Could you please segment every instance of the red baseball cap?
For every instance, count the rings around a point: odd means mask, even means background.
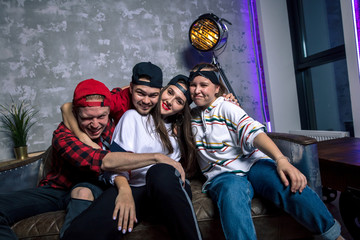
[[[73,106],[77,107],[106,106],[110,106],[111,102],[111,96],[110,91],[102,82],[92,79],[88,79],[79,83],[75,89],[73,99]],[[86,102],[86,96],[90,95],[100,95],[104,96],[104,100],[102,101],[92,101]]]

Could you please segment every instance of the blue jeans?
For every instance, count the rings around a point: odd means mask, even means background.
[[[262,159],[253,165],[247,175],[243,176],[239,176],[232,173],[224,173],[213,178],[206,188],[210,196],[219,209],[220,217],[223,229],[226,239],[256,239],[256,234],[251,215],[251,200],[255,194],[269,200],[279,207],[283,209],[314,234],[317,239],[329,239],[334,240],[341,234],[340,226],[334,219],[326,207],[316,193],[307,186],[301,194],[297,193],[292,193],[289,186],[285,187],[279,177],[277,171],[275,162],[269,159]]]

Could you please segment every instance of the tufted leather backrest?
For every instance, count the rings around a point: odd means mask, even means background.
[[[46,175],[49,171],[50,170],[53,156],[53,149],[51,145],[43,154],[42,157],[42,161],[39,168],[38,177],[38,182],[46,176]]]

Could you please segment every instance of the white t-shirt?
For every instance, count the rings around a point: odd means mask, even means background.
[[[142,116],[136,110],[132,109],[125,112],[125,113],[121,118],[115,129],[112,140],[111,149],[115,149],[119,147],[128,152],[141,153],[162,153],[179,162],[181,155],[180,150],[176,139],[171,134],[171,124],[165,124],[166,128],[168,129],[169,135],[174,151],[173,153],[169,154],[167,149],[164,149],[159,136],[154,128],[154,123],[151,115]],[[125,176],[128,178],[130,186],[140,187],[146,185],[146,175],[147,171],[152,165],[151,165],[119,174]]]

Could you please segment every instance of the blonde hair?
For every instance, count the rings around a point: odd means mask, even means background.
[[[103,95],[95,94],[91,95],[88,95],[84,98],[86,98],[86,101],[97,100],[104,100],[105,98]]]

